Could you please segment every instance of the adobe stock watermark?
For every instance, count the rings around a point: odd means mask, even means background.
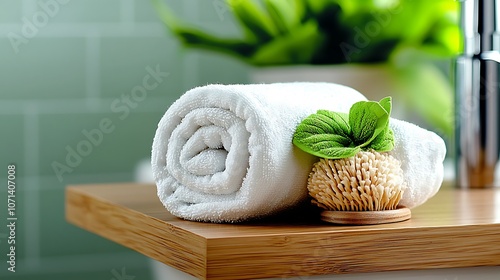
[[[137,277],[131,275],[127,275],[125,267],[122,267],[120,272],[117,271],[117,269],[112,269],[111,272],[114,277],[110,279],[113,280],[133,280]]]
[[[22,25],[20,34],[13,32],[9,32],[7,36],[14,51],[17,55],[19,53],[21,45],[28,44],[30,39],[34,38],[39,32],[39,30],[43,28],[48,24],[50,19],[55,17],[60,11],[62,5],[65,5],[71,1],[69,0],[51,0],[43,1],[36,1],[41,10],[36,11],[31,17],[32,18],[24,17],[22,19]]]
[[[81,130],[82,139],[74,145],[67,145],[65,148],[66,154],[64,162],[54,161],[50,164],[59,181],[63,182],[63,174],[72,173],[84,160],[88,156],[93,152],[94,148],[99,146],[104,141],[105,137],[116,129],[116,122],[125,120],[129,116],[131,111],[139,106],[139,104],[145,100],[150,92],[159,86],[170,74],[169,72],[162,72],[159,64],[154,67],[148,66],[144,69],[147,73],[143,78],[141,84],[132,88],[129,93],[120,95],[122,96],[113,100],[110,105],[110,111],[115,114],[114,117],[110,117],[102,118],[97,124],[95,128],[89,130],[85,129]]]
[[[353,31],[355,32],[353,43],[355,44],[353,45],[346,42],[342,42],[339,46],[347,62],[351,62],[351,56],[354,54],[358,54],[371,43],[372,39],[380,34],[381,30],[389,25],[393,15],[399,14],[403,9],[402,5],[389,8],[380,13],[372,12],[373,17],[374,19],[366,23],[362,28],[358,27],[354,27]]]

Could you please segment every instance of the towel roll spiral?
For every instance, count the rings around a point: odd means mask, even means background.
[[[167,111],[159,123],[153,143],[152,156],[152,166],[160,200],[172,214],[190,220],[220,222],[240,221],[271,214],[300,203],[307,198],[307,191],[305,187],[310,167],[317,159],[292,146],[292,138],[295,128],[302,119],[316,111],[320,105],[323,109],[347,112],[353,103],[366,98],[353,89],[341,85],[322,83],[286,83],[281,84],[239,85],[211,85],[192,89],[180,97]]]
[[[210,85],[189,90],[170,106],[160,121],[154,138],[152,150],[152,168],[159,199],[173,215],[189,220],[213,222],[236,222],[269,215],[294,206],[308,199],[306,186],[309,173],[317,158],[302,151],[291,143],[296,126],[305,118],[320,109],[347,113],[353,103],[367,99],[354,89],[337,84],[323,83],[278,83],[274,84],[235,85]],[[443,163],[446,153],[444,141],[436,134],[410,123],[390,118],[390,127],[394,130],[395,148],[389,153],[400,162],[407,187],[399,204],[411,208],[421,205],[438,191],[443,179]]]

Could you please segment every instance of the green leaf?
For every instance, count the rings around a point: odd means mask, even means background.
[[[357,153],[361,151],[361,148],[357,147],[345,147],[341,148],[334,148],[322,149],[321,154],[315,155],[326,159],[338,159],[352,157],[356,155]]]
[[[347,146],[352,142],[347,138],[341,136],[332,134],[302,134],[298,133],[297,138],[296,142],[300,145],[304,145],[308,147],[314,151],[320,151],[324,149],[333,148],[331,147],[339,148]]]
[[[236,17],[242,24],[241,26],[245,29],[247,36],[255,36],[258,42],[267,42],[272,40],[278,35],[278,31],[271,19],[254,1],[227,0],[228,5],[231,7]]]
[[[348,147],[352,146],[352,142],[349,136],[350,134],[350,129],[345,115],[320,109],[316,114],[312,114],[305,119],[298,125],[294,134],[293,141],[294,144],[304,151],[317,156],[327,158],[336,158],[336,155],[344,153],[339,151]]]
[[[351,108],[349,115],[325,110],[320,110],[304,119],[297,127],[293,137],[293,143],[302,150],[308,153],[322,158],[331,159],[339,159],[353,156],[362,149],[366,150],[371,149],[381,152],[391,151],[394,147],[394,137],[393,132],[389,127],[389,115],[392,109],[392,101],[391,97],[386,97],[378,102],[370,101],[363,101],[355,103]]]
[[[304,151],[312,155],[323,158],[328,159],[338,159],[345,158],[353,156],[362,149],[358,147],[332,147],[324,148],[320,150],[315,150],[307,145],[301,143],[294,140],[294,144],[299,148]]]
[[[350,129],[345,115],[338,113],[325,110],[318,110],[316,114],[313,114],[304,119],[298,126],[295,133],[299,133],[306,132],[313,134],[328,134],[339,135],[345,138],[350,139]]]
[[[255,65],[270,65],[293,64],[300,64],[309,63],[314,55],[317,51],[318,46],[322,45],[325,39],[324,35],[319,32],[316,22],[312,21],[308,22],[296,27],[293,33],[289,33],[276,37],[271,41],[260,46],[252,57],[250,57],[250,62]]]
[[[175,14],[162,0],[152,0],[152,3],[156,10],[160,18],[171,31],[185,46],[196,47],[213,51],[225,52],[227,54],[235,56],[243,60],[247,60],[254,53],[256,48],[254,40],[232,39],[221,38],[202,31],[188,26],[179,19]]]
[[[379,152],[386,152],[391,151],[394,147],[395,143],[394,142],[394,134],[392,130],[388,127],[386,127],[386,129],[375,138],[370,144],[367,148],[369,148]]]
[[[392,98],[389,96],[380,100],[379,103],[387,112],[390,117],[392,106]]]
[[[175,29],[180,25],[180,21],[176,16],[175,18],[174,13],[163,1],[159,0],[152,0],[152,5],[153,5],[162,21],[170,28],[175,31]]]
[[[226,0],[227,5],[216,8],[222,1],[212,1],[220,16],[230,7],[231,13],[238,22],[238,28],[243,31],[241,36],[229,39],[218,38],[217,32],[195,30],[186,23],[179,14],[166,6],[166,0],[152,0],[153,5],[166,26],[189,47],[214,51],[235,56],[249,64],[259,65],[328,64],[339,64],[349,62],[369,63],[384,62],[400,65],[404,64],[397,57],[399,52],[414,49],[421,51],[429,58],[436,56],[451,58],[459,53],[461,37],[458,21],[459,1],[444,0],[440,1],[432,0],[345,0],[255,0]],[[348,51],[339,47],[342,42],[359,49],[359,40],[368,43],[361,47],[362,52]],[[379,31],[370,33],[367,26],[372,23],[378,23]]]
[[[265,0],[264,4],[270,17],[277,28],[280,32],[282,34],[286,33],[290,33],[295,25],[300,22],[294,18],[295,14],[295,3],[291,1],[275,0]]]
[[[384,109],[380,103],[372,101],[361,101],[354,104],[351,108],[349,114],[349,123],[354,142],[357,145],[361,147],[365,147],[382,132],[384,131],[388,124],[389,118],[388,112]]]
[[[386,152],[392,150],[394,147],[394,135],[392,129],[390,129],[388,121],[385,129],[376,136],[365,148],[374,150],[380,152]],[[382,99],[378,102],[381,106],[387,113],[389,117],[392,109],[392,99],[390,96]]]
[[[335,132],[336,133],[343,136],[343,137],[350,138],[351,130],[351,129],[348,122],[348,115],[343,113],[339,113],[326,110],[319,110],[318,109],[317,114],[319,118],[325,121],[328,121],[330,125]]]
[[[248,57],[252,55],[256,51],[252,43],[245,41],[237,39],[227,39],[216,37],[195,29],[184,27],[178,27],[174,32],[180,39],[184,44],[193,47],[197,47],[203,49],[214,51],[224,51],[226,54],[235,56],[243,60],[248,60]]]
[[[314,117],[309,117],[304,120],[303,121],[301,125],[297,129],[298,132],[302,131],[307,131],[311,133],[316,134],[334,133],[336,132],[334,128],[326,121],[316,114]]]

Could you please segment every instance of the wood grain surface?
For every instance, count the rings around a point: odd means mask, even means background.
[[[411,213],[410,209],[405,207],[392,210],[374,211],[335,211],[325,210],[321,212],[321,220],[331,223],[335,224],[356,225],[371,225],[389,223],[399,222],[407,220],[411,218]]]
[[[166,211],[156,196],[156,189],[153,184],[112,184],[69,186],[66,190],[66,217],[69,222],[137,251],[145,255],[202,279],[250,279],[312,275],[459,267],[500,265],[500,189],[482,189],[460,190],[444,186],[436,196],[423,205],[412,210],[411,220],[396,223],[362,226],[333,225],[321,221],[318,215],[297,219],[269,219],[239,224],[218,224],[191,222],[174,217]]]

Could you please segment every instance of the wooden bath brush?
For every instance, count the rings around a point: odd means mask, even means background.
[[[411,211],[407,208],[397,207],[405,188],[400,163],[392,156],[374,151],[363,151],[350,158],[334,160],[328,159],[322,159],[314,165],[308,181],[308,187],[309,195],[313,198],[312,202],[325,210],[321,214],[321,219],[328,222],[344,224],[376,224],[402,221],[411,218]]]
[[[410,219],[411,211],[407,208],[398,206],[406,187],[402,170],[399,161],[386,152],[394,148],[393,132],[388,126],[391,107],[391,97],[386,97],[379,102],[363,101],[354,104],[348,115],[324,110],[320,110],[315,114],[308,117],[299,124],[294,135],[293,143],[303,150],[321,158],[313,167],[309,176],[307,188],[312,199],[312,203],[322,208],[321,219],[327,222],[341,224],[366,225],[397,222]]]

